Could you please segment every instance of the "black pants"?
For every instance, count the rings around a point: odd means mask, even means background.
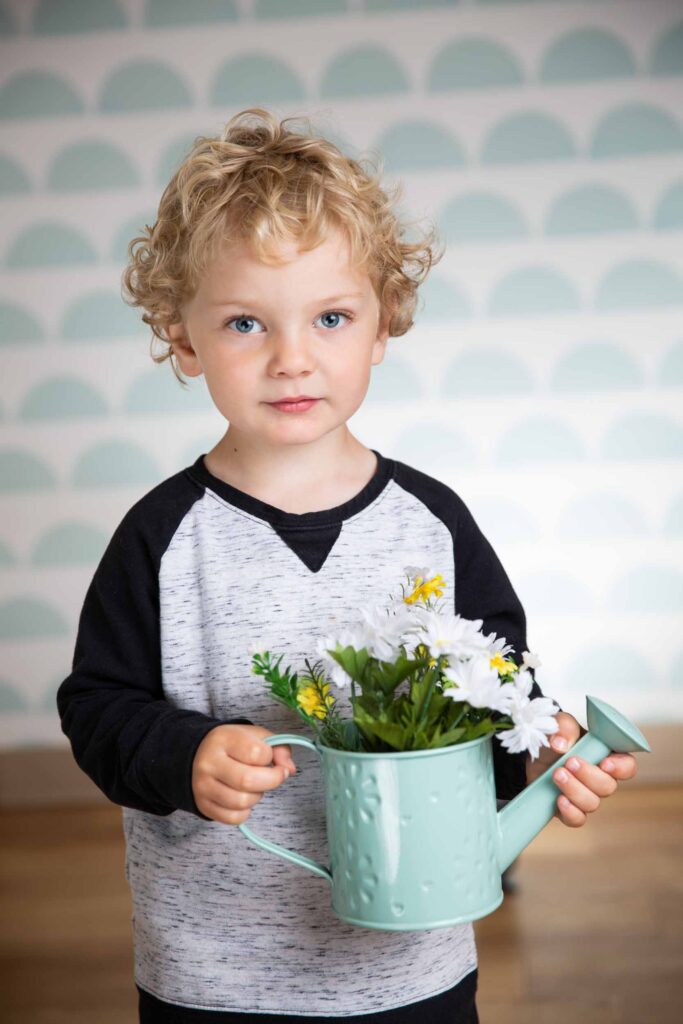
[[[357,1015],[335,1016],[303,1016],[286,1014],[227,1012],[219,1012],[184,1008],[158,999],[136,986],[139,994],[139,1024],[283,1024],[289,1022],[300,1024],[336,1024],[357,1021],[361,1024],[480,1024],[474,999],[477,989],[478,970],[476,968],[454,987],[433,997],[393,1009]]]

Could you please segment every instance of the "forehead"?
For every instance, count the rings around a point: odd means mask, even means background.
[[[260,287],[271,287],[275,288],[328,282],[337,293],[347,289],[358,291],[370,289],[370,281],[366,271],[353,265],[350,246],[345,233],[336,230],[330,232],[314,250],[302,251],[298,240],[291,239],[281,243],[269,258],[274,261],[261,260],[248,240],[232,240],[216,246],[213,256],[207,262],[200,288],[208,292],[225,287],[226,283],[248,287],[251,282]]]

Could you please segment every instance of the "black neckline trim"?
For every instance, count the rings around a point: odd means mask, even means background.
[[[395,461],[370,448],[377,457],[377,466],[374,475],[354,497],[333,508],[302,513],[291,513],[263,501],[214,476],[208,469],[204,461],[205,453],[201,454],[192,465],[185,470],[193,479],[212,490],[229,503],[277,527],[308,529],[342,522],[361,511],[371,504],[394,476]]]

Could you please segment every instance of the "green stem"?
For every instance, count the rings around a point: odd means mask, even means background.
[[[428,671],[428,675],[431,672],[432,677],[430,681],[430,685],[419,712],[416,728],[419,728],[428,710],[431,699],[435,686],[438,673],[437,670],[438,666]]]
[[[457,727],[462,719],[465,715],[467,711],[467,707],[463,707],[460,712],[460,713],[456,719],[449,727],[449,729],[453,729]]]

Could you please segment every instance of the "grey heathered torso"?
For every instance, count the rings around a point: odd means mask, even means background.
[[[361,928],[341,922],[331,910],[329,882],[250,843],[238,829],[179,810],[163,817],[124,806],[126,873],[132,894],[136,983],[161,999],[199,1009],[332,1016],[386,1010],[427,998],[451,987],[478,965],[472,924],[423,931],[393,932]],[[313,572],[269,522],[234,505],[208,487],[184,516],[160,562],[159,585],[163,694],[171,704],[220,717],[243,716],[275,732],[311,733],[297,714],[273,701],[262,678],[252,674],[247,645],[256,639],[298,671],[318,639],[331,634],[365,603],[383,603],[404,581],[403,566],[429,564],[440,570],[452,599],[455,583],[453,540],[447,526],[421,501],[391,477],[371,503],[343,521],[340,532],[319,571]],[[259,800],[247,821],[261,835],[316,860],[328,863],[323,786],[314,752],[292,746],[297,774]],[[349,693],[331,687],[343,704]]]

